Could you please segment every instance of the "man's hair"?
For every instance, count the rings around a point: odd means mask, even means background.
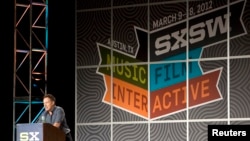
[[[56,98],[51,94],[46,94],[43,96],[43,100],[44,98],[48,98],[55,102],[56,100]]]

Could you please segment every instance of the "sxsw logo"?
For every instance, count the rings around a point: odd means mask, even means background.
[[[218,86],[223,66],[222,67],[207,71],[202,68],[199,61],[191,61],[187,64],[184,60],[193,59],[200,59],[202,56],[203,49],[219,43],[226,42],[228,38],[232,39],[246,34],[247,32],[241,17],[246,1],[241,0],[230,3],[229,5],[223,5],[206,12],[197,15],[155,30],[149,31],[135,26],[135,33],[138,47],[134,47],[121,42],[112,44],[113,41],[108,40],[106,44],[97,43],[100,60],[99,65],[104,65],[108,67],[99,67],[97,72],[103,76],[106,89],[103,98],[103,102],[111,105],[146,119],[155,120],[163,117],[190,109],[223,99]],[[230,27],[227,26],[231,18],[236,20],[230,22]],[[156,62],[156,63],[149,64],[148,62]],[[190,25],[187,26],[187,20]],[[138,65],[136,63],[144,63]],[[227,36],[230,32],[230,37]],[[159,64],[155,61],[160,61]]]
[[[39,141],[40,139],[36,136],[40,133],[38,132],[20,132],[19,136],[20,138],[20,140],[18,141]]]

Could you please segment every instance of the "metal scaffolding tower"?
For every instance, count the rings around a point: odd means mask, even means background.
[[[15,0],[15,12],[14,20],[15,24],[14,31],[14,68],[13,101],[13,140],[15,140],[15,128],[16,124],[21,123],[31,123],[36,122],[39,115],[43,110],[42,97],[47,92],[47,88],[46,84],[47,80],[47,61],[48,39],[48,24],[47,20],[48,16],[48,5],[47,0]]]

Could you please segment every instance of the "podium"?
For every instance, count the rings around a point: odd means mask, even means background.
[[[16,127],[16,141],[65,141],[65,133],[61,130],[48,123],[27,123],[23,124],[17,124]]]

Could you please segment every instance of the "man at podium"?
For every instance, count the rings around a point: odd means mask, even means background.
[[[38,123],[49,123],[56,127],[60,129],[65,133],[66,137],[66,141],[73,141],[73,139],[70,132],[70,129],[67,123],[64,110],[62,107],[56,105],[56,98],[51,94],[45,94],[43,98],[44,109],[45,109],[42,114],[41,114],[39,118]]]

